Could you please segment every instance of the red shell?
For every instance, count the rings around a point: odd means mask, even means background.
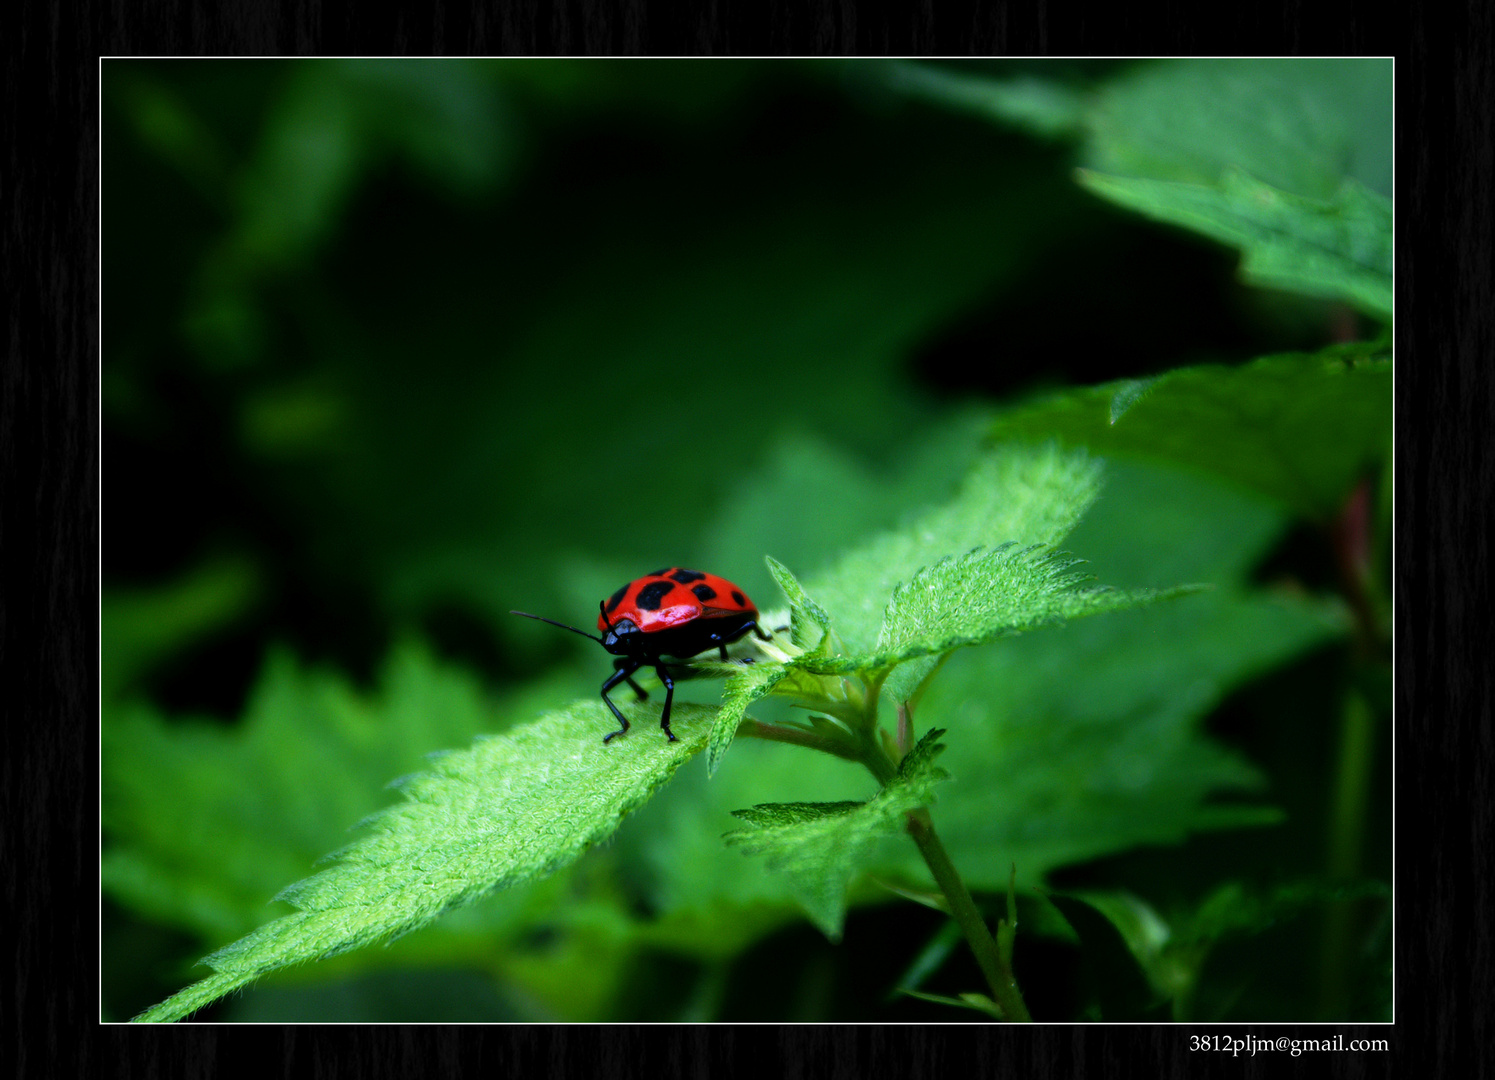
[[[609,626],[627,618],[645,634],[681,626],[694,621],[745,615],[756,622],[758,610],[738,586],[716,575],[677,567],[671,567],[648,574],[624,585],[608,598],[598,619],[598,630],[607,633]]]

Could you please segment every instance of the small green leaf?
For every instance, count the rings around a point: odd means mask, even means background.
[[[943,748],[938,739],[945,732],[932,728],[901,762],[898,772],[878,794],[866,802],[764,804],[732,813],[749,824],[749,828],[727,832],[725,839],[750,854],[764,855],[767,867],[786,876],[795,895],[817,926],[833,941],[839,939],[846,909],[846,890],[857,871],[871,857],[882,838],[897,834],[903,827],[905,813],[931,802],[933,786],[949,776],[933,762]]]
[[[1005,635],[1090,614],[1138,606],[1198,588],[1184,587],[1167,590],[1121,590],[1081,587],[1088,578],[1070,571],[1080,560],[1042,548],[1018,549],[1012,544],[994,550],[976,550],[959,557],[947,557],[896,588],[888,604],[877,647],[879,654],[904,659],[947,652],[959,647],[984,643]]]
[[[961,647],[986,643],[1004,636],[1088,615],[1136,607],[1198,591],[1203,586],[1180,586],[1170,589],[1120,590],[1082,587],[1087,577],[1069,572],[1081,560],[1037,546],[1019,550],[1012,544],[990,551],[978,549],[959,557],[949,556],[896,587],[889,601],[875,651],[834,657],[805,656],[791,661],[791,666],[823,675],[887,670],[907,661],[944,654]]]
[[[1360,344],[1330,348],[1316,354],[1290,354],[1267,357],[1239,367],[1208,365],[1176,369],[1148,381],[1143,389],[1133,380],[1068,391],[1018,406],[997,418],[991,433],[995,439],[1054,438],[1085,446],[1098,454],[1135,453],[1208,471],[1253,490],[1308,517],[1322,519],[1335,512],[1358,477],[1390,453],[1392,423],[1392,366],[1381,345]]]
[[[1216,186],[1080,171],[1079,181],[1096,194],[1153,218],[1192,229],[1243,251],[1242,276],[1256,284],[1349,302],[1369,315],[1388,321],[1392,315],[1392,206],[1390,200],[1348,179],[1329,201],[1306,198],[1264,183],[1236,169],[1228,169]]]
[[[713,775],[732,742],[748,706],[772,692],[776,685],[792,672],[783,664],[760,662],[740,667],[730,675],[724,688],[722,705],[715,717],[710,730],[707,753],[707,775]]]
[[[678,705],[672,718],[678,741],[670,743],[644,725],[606,745],[596,733],[608,726],[608,715],[600,704],[578,704],[436,760],[432,769],[403,782],[404,801],[367,818],[369,833],[339,853],[332,867],[285,890],[280,896],[299,909],[205,958],[217,974],[142,1014],[141,1020],[175,1020],[226,992],[278,968],[331,956],[414,930],[448,910],[489,892],[545,875],[569,863],[609,835],[686,761],[706,746],[713,708]]]
[[[790,603],[791,615],[791,642],[802,648],[812,648],[820,642],[811,640],[806,623],[811,623],[820,628],[821,637],[830,629],[831,617],[815,600],[809,596],[789,569],[770,556],[765,556],[765,561],[770,572]]]

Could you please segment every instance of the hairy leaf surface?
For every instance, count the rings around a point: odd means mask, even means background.
[[[574,860],[617,828],[618,824],[706,744],[712,710],[685,704],[672,717],[679,741],[668,742],[641,724],[629,735],[603,745],[597,731],[606,727],[606,709],[600,705],[577,705],[437,759],[432,770],[412,777],[401,786],[405,801],[374,814],[367,822],[369,833],[337,854],[332,867],[289,888],[281,896],[299,909],[205,958],[218,975],[175,996],[139,1017],[149,1021],[177,1019],[224,992],[275,969],[337,954],[413,930],[450,908],[469,902],[487,892],[542,876]]]

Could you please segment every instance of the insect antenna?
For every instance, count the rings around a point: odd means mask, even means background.
[[[555,626],[566,629],[591,639],[601,644],[601,638],[569,625],[540,616],[511,609],[510,613],[548,623]]]

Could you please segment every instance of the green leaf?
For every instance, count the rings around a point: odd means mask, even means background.
[[[1082,169],[1079,182],[1096,194],[1153,218],[1185,227],[1242,250],[1242,276],[1255,284],[1348,302],[1370,315],[1388,321],[1392,315],[1392,208],[1390,200],[1349,180],[1327,201],[1303,197],[1261,182],[1236,169],[1228,169],[1217,186],[1112,175]]]
[[[1202,736],[1199,724],[1233,684],[1341,631],[1312,607],[1221,592],[1068,626],[1061,633],[1017,637],[998,648],[958,653],[925,694],[922,710],[925,716],[958,716],[961,738],[952,742],[947,764],[957,776],[987,781],[943,800],[934,818],[950,855],[972,888],[1002,889],[1014,861],[1023,881],[1033,882],[1049,869],[1142,845],[1177,844],[1196,831],[1279,823],[1282,812],[1261,801],[1263,778],[1246,759]]]
[[[903,62],[890,65],[887,82],[892,89],[954,108],[1009,123],[1045,138],[1055,138],[1079,133],[1091,99],[1085,92],[1058,81],[1028,76],[996,79],[976,76],[950,68]]]
[[[1328,199],[1348,178],[1388,195],[1392,177],[1392,65],[1389,59],[1221,59],[1166,61],[1136,66],[1100,90],[1087,120],[1088,136],[1082,152],[1084,165],[1099,172],[1214,185],[1228,168],[1240,169],[1276,187],[1310,198]]]
[[[903,660],[988,642],[1005,635],[1090,614],[1137,606],[1170,596],[1181,595],[1188,589],[1123,591],[1105,588],[1081,588],[1088,576],[1069,572],[1079,559],[1039,547],[1018,550],[1014,544],[991,551],[978,549],[963,556],[947,558],[915,575],[909,582],[898,585],[889,601],[877,647],[880,655]]]
[[[330,849],[346,842],[346,827],[378,808],[388,779],[420,768],[432,746],[464,744],[495,723],[480,683],[470,672],[436,662],[424,647],[404,641],[390,653],[373,693],[359,693],[341,676],[302,667],[281,651],[271,655],[238,724],[166,716],[142,703],[104,710],[101,727],[101,809],[106,841],[101,864],[102,886],[114,900],[159,922],[184,928],[212,946],[246,933],[264,920],[266,900]]]
[[[1025,545],[1052,545],[1070,531],[1095,499],[1100,487],[1100,465],[1084,454],[1052,447],[1010,447],[987,452],[976,461],[955,500],[922,513],[900,528],[882,534],[841,558],[828,572],[813,579],[809,589],[836,620],[837,634],[852,651],[870,652],[878,638],[886,604],[896,586],[942,558],[982,546],[993,547],[1009,542]]]
[[[841,602],[821,607],[783,566],[771,560],[768,566],[791,600],[829,625],[831,607],[837,611],[838,636],[849,621],[854,638],[866,644],[836,657],[814,652],[791,659],[787,670],[812,676],[884,671],[903,661],[929,656],[1064,617],[1145,603],[1157,596],[1081,592],[1053,568],[1016,570],[1021,560],[995,552],[990,558],[1010,565],[1005,574],[997,574],[992,589],[1016,589],[1017,605],[987,596],[999,611],[982,624],[966,621],[977,633],[968,639],[955,634],[939,639],[883,640],[887,624],[876,639],[864,628],[866,612],[878,596],[896,596],[901,577],[914,575],[925,561],[933,561],[974,538],[1001,541],[1015,536],[1044,540],[1057,539],[1070,529],[1095,497],[1099,484],[1098,467],[1080,454],[1044,449],[1021,448],[989,452],[978,459],[955,501],[929,511],[901,529],[886,533],[845,558],[815,587]],[[762,669],[739,677],[713,733],[707,767],[714,772],[732,739],[746,705],[772,691],[793,693],[799,686],[775,686],[785,674],[757,664]],[[1016,610],[1025,601],[1029,610]],[[1028,561],[1043,562],[1036,554]]]
[[[1226,60],[1162,61],[1136,66],[1094,92],[1080,92],[1057,80],[988,78],[955,68],[902,64],[891,68],[891,84],[905,92],[1014,123],[1043,135],[1085,132],[1080,181],[1097,194],[1158,219],[1190,228],[1244,250],[1243,275],[1253,283],[1317,296],[1344,299],[1379,319],[1391,318],[1391,63],[1386,60]]]
[[[288,883],[305,876],[322,855],[349,842],[349,826],[390,801],[387,780],[425,768],[431,747],[464,745],[510,716],[534,717],[594,681],[563,669],[496,701],[471,671],[437,660],[416,643],[403,642],[390,653],[373,688],[360,690],[336,673],[302,666],[283,654],[272,655],[238,723],[164,715],[142,704],[105,705],[101,726],[104,844],[100,881],[110,900],[153,923],[178,929],[188,939],[156,963],[184,970],[196,957],[234,940],[291,908],[266,902]],[[608,983],[625,970],[635,927],[602,852],[558,874],[491,895],[383,948],[366,950],[276,975],[273,984],[327,984],[407,970],[460,965],[526,1002],[526,1014],[538,1019],[593,1020],[606,1016]],[[588,972],[587,991],[552,985],[561,961]],[[547,963],[538,964],[532,942],[540,927],[548,936]],[[592,736],[597,739],[617,725],[605,718]],[[253,1006],[235,999],[234,1015]]]
[[[1228,1012],[1243,989],[1257,976],[1257,958],[1264,939],[1288,923],[1311,915],[1316,907],[1373,897],[1390,899],[1391,889],[1383,883],[1372,881],[1341,882],[1299,881],[1267,889],[1229,880],[1215,889],[1194,910],[1174,919],[1173,931],[1148,968],[1154,984],[1172,995],[1174,1019],[1187,1020],[1217,1017]],[[1359,978],[1380,978],[1390,965],[1390,956],[1378,957],[1369,949],[1353,960]],[[1309,1009],[1305,994],[1299,1008]]]
[[[1009,123],[1044,137],[1083,132],[1082,161],[1099,172],[1214,185],[1226,169],[1239,168],[1273,185],[1304,196],[1327,199],[1347,178],[1389,195],[1392,177],[1392,63],[1389,59],[1230,59],[1152,61],[1130,65],[1099,87],[1079,89],[1062,79],[1025,76],[996,77],[969,64],[894,64],[885,77],[893,88],[914,96]]]
[[[977,992],[964,992],[958,997],[953,997],[900,987],[896,992],[904,995],[933,1003],[974,1010],[998,1020],[1004,1019],[1000,1008],[995,1001],[988,996]]]
[[[831,616],[813,599],[809,596],[790,570],[771,556],[765,556],[765,561],[770,572],[790,603],[791,617],[791,642],[802,648],[813,648],[830,628]],[[811,641],[807,623],[815,625],[821,632],[816,641]]]
[[[757,663],[738,668],[728,679],[723,694],[723,703],[711,726],[707,756],[707,775],[714,774],[732,741],[748,706],[768,695],[791,671],[786,666],[772,663]]]
[[[998,417],[990,433],[995,439],[1056,438],[1103,454],[1136,453],[1215,473],[1311,518],[1324,519],[1336,511],[1359,476],[1389,454],[1392,425],[1392,367],[1375,344],[1335,347],[1316,354],[1291,354],[1264,358],[1240,367],[1209,365],[1177,369],[1143,383],[1130,380],[1064,392],[1014,408]]]
[[[1110,463],[1106,495],[1067,540],[1105,569],[1107,578],[1129,587],[1184,578],[1211,580],[1217,588],[1172,602],[1067,624],[1055,631],[1011,637],[989,648],[958,651],[930,685],[913,719],[940,723],[959,733],[941,762],[957,777],[932,813],[948,852],[972,889],[1004,890],[1014,861],[1022,883],[1035,884],[1056,867],[1148,844],[1174,844],[1199,831],[1275,823],[1282,813],[1263,800],[1263,777],[1243,756],[1212,741],[1203,730],[1204,717],[1236,686],[1346,632],[1349,624],[1339,607],[1247,590],[1241,583],[1288,521],[1283,510],[1202,475],[1124,459]],[[917,859],[904,854],[901,872],[921,883],[926,875]]]
[[[285,890],[280,896],[299,909],[206,958],[217,975],[149,1010],[140,1020],[173,1020],[204,1004],[204,993],[220,994],[278,968],[334,955],[408,932],[481,895],[547,874],[571,862],[614,831],[625,816],[642,803],[687,760],[706,746],[711,708],[680,705],[672,716],[679,740],[671,743],[645,729],[604,745],[596,733],[607,726],[607,715],[601,704],[580,704],[437,759],[432,769],[403,783],[404,802],[380,811],[366,821],[370,833],[340,852],[330,868]]]
[[[790,661],[792,667],[822,675],[888,670],[908,661],[946,654],[960,647],[989,643],[1001,637],[1094,614],[1124,610],[1199,591],[1204,586],[1178,586],[1171,589],[1123,590],[1079,587],[1086,577],[1067,573],[1080,560],[1037,547],[1016,551],[1009,546],[990,552],[979,549],[960,557],[949,557],[915,575],[911,582],[897,587],[889,603],[876,651],[832,657],[807,656]]]
[[[1088,991],[1096,999],[1101,1019],[1108,1021],[1133,1021],[1145,1019],[1156,1005],[1157,993],[1139,957],[1133,952],[1129,941],[1111,919],[1110,914],[1091,906],[1086,900],[1054,893],[1048,899],[1060,911],[1079,938],[1081,945],[1081,968]]]
[[[1256,934],[1315,905],[1374,897],[1389,897],[1391,889],[1383,883],[1371,881],[1346,882],[1335,884],[1319,881],[1302,881],[1278,886],[1268,891],[1249,889],[1238,881],[1230,881],[1214,890],[1177,929],[1171,943],[1176,946],[1213,943],[1231,936]]]
[[[876,795],[866,802],[764,804],[732,813],[750,826],[727,834],[725,840],[750,854],[763,855],[768,868],[788,877],[793,892],[817,926],[833,941],[839,939],[845,915],[847,886],[884,837],[901,832],[907,812],[929,803],[934,785],[949,776],[933,762],[944,747],[938,741],[943,732],[933,728],[904,759],[895,777]]]

